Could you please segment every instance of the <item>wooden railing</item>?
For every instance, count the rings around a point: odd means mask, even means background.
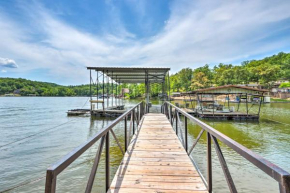
[[[87,193],[91,192],[98,167],[103,147],[105,144],[105,178],[106,184],[105,188],[108,190],[110,183],[110,154],[109,147],[110,133],[111,133],[120,149],[123,154],[124,155],[127,150],[129,140],[133,129],[133,136],[136,128],[135,125],[136,123],[138,125],[141,119],[145,112],[144,102],[141,102],[126,112],[116,119],[109,125],[104,128],[82,145],[78,147],[65,156],[56,163],[51,166],[47,169],[45,189],[45,193],[52,193],[56,192],[57,176],[89,148],[94,144],[100,140],[100,143],[96,155],[87,184],[85,192]],[[124,120],[124,131],[125,151],[122,147],[113,130],[114,126]],[[127,128],[127,120],[130,115],[130,121],[129,134]]]
[[[232,178],[218,141],[219,140],[225,144],[247,160],[253,164],[278,182],[280,191],[280,193],[290,193],[290,174],[284,170],[272,163],[250,150],[218,131],[196,118],[187,113],[169,102],[165,102],[161,107],[161,112],[165,114],[169,120],[173,127],[175,123],[175,130],[177,135],[179,136],[178,128],[182,129],[180,115],[184,115],[184,138],[182,132],[180,137],[185,149],[189,156],[201,137],[205,131],[207,138],[207,180],[204,180],[209,192],[210,193],[212,192],[212,157],[211,153],[212,141],[218,157],[218,158],[229,188],[230,192],[235,193],[237,192],[234,182]],[[187,137],[188,133],[188,119],[199,125],[202,129],[190,148],[188,148],[188,141]]]

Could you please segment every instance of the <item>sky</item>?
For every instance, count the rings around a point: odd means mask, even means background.
[[[86,66],[147,67],[170,67],[172,74],[184,68],[189,67],[193,69],[208,64],[212,66],[221,63],[231,63],[237,65],[246,60],[259,59],[281,52],[290,52],[290,0],[282,0],[175,0],[78,0],[0,0],[0,77],[27,78],[27,79],[57,83],[63,85],[75,85],[89,83],[89,73]]]

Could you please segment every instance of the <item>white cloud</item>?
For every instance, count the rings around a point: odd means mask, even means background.
[[[1,70],[2,73],[6,73],[8,71],[4,70]]]
[[[237,60],[243,60],[245,56],[253,56],[272,52],[286,47],[290,48],[290,37],[289,33],[290,23],[284,21],[290,18],[290,13],[288,9],[290,5],[290,0],[270,0],[266,1],[258,0],[242,0],[232,1],[228,0],[215,2],[207,0],[188,1],[184,0],[178,0],[172,3],[170,16],[166,22],[163,30],[153,37],[137,39],[135,35],[128,32],[120,20],[116,7],[111,8],[114,13],[110,19],[115,19],[115,31],[120,33],[110,33],[99,36],[79,30],[54,16],[48,11],[37,3],[32,11],[28,11],[34,27],[22,25],[0,13],[0,28],[0,53],[16,60],[21,64],[19,71],[27,71],[39,68],[48,69],[47,73],[58,80],[65,79],[75,83],[82,83],[87,82],[87,72],[84,66],[165,66],[173,68],[173,72],[185,67],[197,67],[207,63],[230,62]],[[41,35],[42,39],[34,41],[35,31]],[[278,35],[286,32],[289,34],[281,37]]]
[[[7,58],[1,58],[0,56],[0,67],[13,68],[18,68],[18,66],[14,60]]]

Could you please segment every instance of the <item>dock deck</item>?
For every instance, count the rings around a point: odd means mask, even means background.
[[[67,114],[69,116],[74,116],[87,115],[92,114],[90,115],[101,116],[115,116],[115,117],[119,116],[125,112],[127,111],[125,110],[124,109],[124,105],[118,105],[114,106],[107,107],[104,109],[93,109],[91,112],[91,109],[73,109],[68,111]]]
[[[197,115],[202,118],[210,118],[227,119],[234,119],[236,120],[241,119],[245,119],[258,120],[259,119],[259,115],[255,114],[249,114],[241,112],[230,112],[226,113],[222,112],[205,112],[197,111]]]
[[[205,111],[203,112],[199,110],[197,112],[196,109],[182,108],[181,108],[183,111],[194,116],[196,116],[202,118],[220,119],[227,119],[240,120],[244,119],[257,120],[259,119],[259,115],[257,114],[248,114],[244,112],[237,112],[239,111],[231,112],[219,112],[213,111],[215,112]],[[172,111],[175,112],[175,110]]]
[[[108,191],[109,193],[116,192],[120,193],[141,192],[169,193],[178,192],[185,193],[190,192],[201,193],[208,192],[201,178],[192,163],[178,138],[173,130],[171,125],[164,114],[147,113],[144,117],[141,124],[139,126],[139,131],[135,134],[119,167]]]

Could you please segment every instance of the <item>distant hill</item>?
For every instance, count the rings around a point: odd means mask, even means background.
[[[41,96],[89,96],[90,90],[89,85],[69,86],[64,86],[53,83],[44,82],[27,80],[28,79],[16,78],[0,78],[0,95],[8,94],[12,94],[24,96],[32,95]],[[94,94],[96,94],[94,88]]]

